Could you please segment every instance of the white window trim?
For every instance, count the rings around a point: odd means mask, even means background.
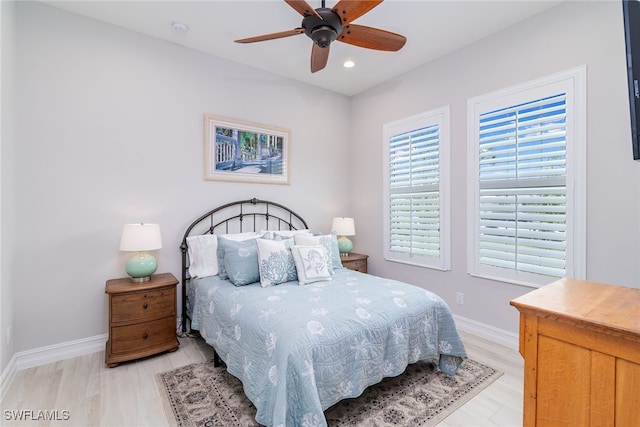
[[[487,103],[495,103],[497,108],[509,104],[503,99],[517,96],[523,92],[558,84],[570,84],[573,97],[566,102],[571,104],[573,116],[567,127],[572,136],[567,138],[567,173],[566,177],[567,201],[567,217],[572,219],[567,225],[567,277],[586,279],[586,154],[587,146],[586,81],[586,66],[580,66],[569,70],[469,99],[467,106],[468,116],[467,120],[468,136],[467,144],[468,150],[467,164],[469,197],[467,213],[468,230],[467,235],[467,262],[468,273],[472,276],[537,288],[554,280],[550,277],[524,273],[520,272],[505,276],[492,273],[492,269],[480,267],[478,261],[478,243],[479,217],[478,213],[479,193],[478,165],[479,157],[477,146],[478,131],[479,105],[484,103],[482,112],[487,110]]]
[[[450,248],[451,244],[450,227],[450,106],[448,105],[412,116],[387,123],[383,125],[383,234],[383,256],[385,260],[395,262],[445,271],[450,271]],[[400,257],[389,250],[390,228],[389,230],[390,218],[389,160],[389,138],[402,132],[417,129],[428,124],[439,123],[440,138],[439,153],[439,183],[440,255],[439,259],[423,257],[417,260],[405,257]]]

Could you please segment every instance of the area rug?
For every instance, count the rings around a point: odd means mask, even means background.
[[[434,426],[476,395],[501,376],[501,372],[470,359],[466,359],[455,376],[450,376],[439,371],[435,365],[425,362],[419,362],[409,366],[405,372],[399,376],[385,379],[380,383],[366,389],[361,396],[339,402],[325,411],[325,417],[330,427],[363,426]],[[172,412],[178,427],[213,426],[235,427],[258,426],[254,418],[257,410],[244,394],[241,382],[227,372],[224,366],[214,369],[212,360],[192,364],[158,375],[158,381],[164,391],[168,412]]]

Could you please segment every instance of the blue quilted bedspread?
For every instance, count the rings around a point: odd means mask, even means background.
[[[269,426],[326,426],[323,411],[340,400],[358,396],[369,386],[389,377],[400,375],[409,364],[422,360],[433,360],[444,373],[454,375],[466,354],[448,306],[440,297],[419,287],[345,269],[338,269],[331,280],[300,286],[297,281],[264,288],[259,283],[238,287],[216,276],[193,280],[194,284],[189,290],[193,329],[199,330],[206,342],[214,347],[227,366],[227,370],[242,381],[246,395],[257,408],[256,422]]]

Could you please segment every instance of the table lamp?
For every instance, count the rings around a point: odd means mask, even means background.
[[[135,251],[137,253],[130,257],[127,262],[125,268],[127,273],[131,278],[131,282],[145,282],[150,280],[151,276],[157,269],[157,262],[154,256],[146,252],[162,248],[160,229],[159,224],[151,224],[141,223],[139,224],[125,224],[122,231],[121,239],[119,249],[122,251]]]
[[[353,218],[341,217],[337,217],[333,219],[332,227],[332,231],[336,232],[338,236],[338,248],[341,256],[348,256],[348,254],[353,248],[353,244],[347,236],[355,236],[355,226]]]

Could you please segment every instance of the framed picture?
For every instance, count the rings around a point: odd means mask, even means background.
[[[289,184],[290,130],[286,129],[211,115],[205,115],[204,122],[204,180],[281,184]]]

